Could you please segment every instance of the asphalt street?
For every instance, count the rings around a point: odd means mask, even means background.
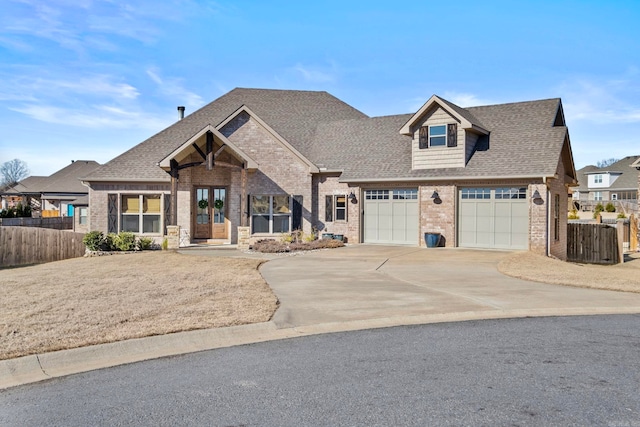
[[[189,425],[236,426],[390,426],[460,425],[477,426],[527,425],[544,426],[640,426],[640,356],[640,315],[620,315],[489,320],[398,327],[321,335],[252,344],[166,358],[73,375],[0,391],[0,426],[114,426],[123,425],[164,426]]]

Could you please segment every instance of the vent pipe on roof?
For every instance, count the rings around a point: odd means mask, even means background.
[[[185,107],[183,106],[178,106],[177,109],[179,113],[179,120],[182,120],[184,117]]]

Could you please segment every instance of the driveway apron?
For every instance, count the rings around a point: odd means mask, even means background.
[[[509,312],[531,311],[531,315],[542,313],[572,314],[572,309],[596,313],[623,311],[640,311],[640,294],[577,288],[524,281],[503,275],[497,271],[497,265],[509,252],[497,251],[367,245],[357,245],[342,248],[320,251],[274,259],[261,266],[260,272],[279,298],[281,304],[272,321],[280,328],[349,321],[411,316],[459,313],[486,313],[488,317],[503,316]]]

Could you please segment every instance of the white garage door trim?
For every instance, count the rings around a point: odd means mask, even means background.
[[[458,247],[510,249],[529,249],[529,220],[528,203],[526,187],[488,187],[478,188],[471,187],[459,189],[458,230]]]
[[[379,190],[364,190],[364,215],[363,219],[364,225],[363,242],[368,243],[393,244],[419,245],[418,210],[418,189],[381,189]]]

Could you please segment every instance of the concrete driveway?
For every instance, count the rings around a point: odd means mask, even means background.
[[[398,319],[397,324],[415,323],[400,318],[432,316],[442,315],[447,320],[470,318],[491,318],[548,315],[624,313],[640,312],[640,294],[577,288],[531,282],[505,276],[497,271],[497,264],[510,252],[437,248],[433,249],[395,246],[356,245],[347,247],[273,259],[261,267],[260,271],[282,303],[272,320],[279,328],[284,328],[377,319]]]

